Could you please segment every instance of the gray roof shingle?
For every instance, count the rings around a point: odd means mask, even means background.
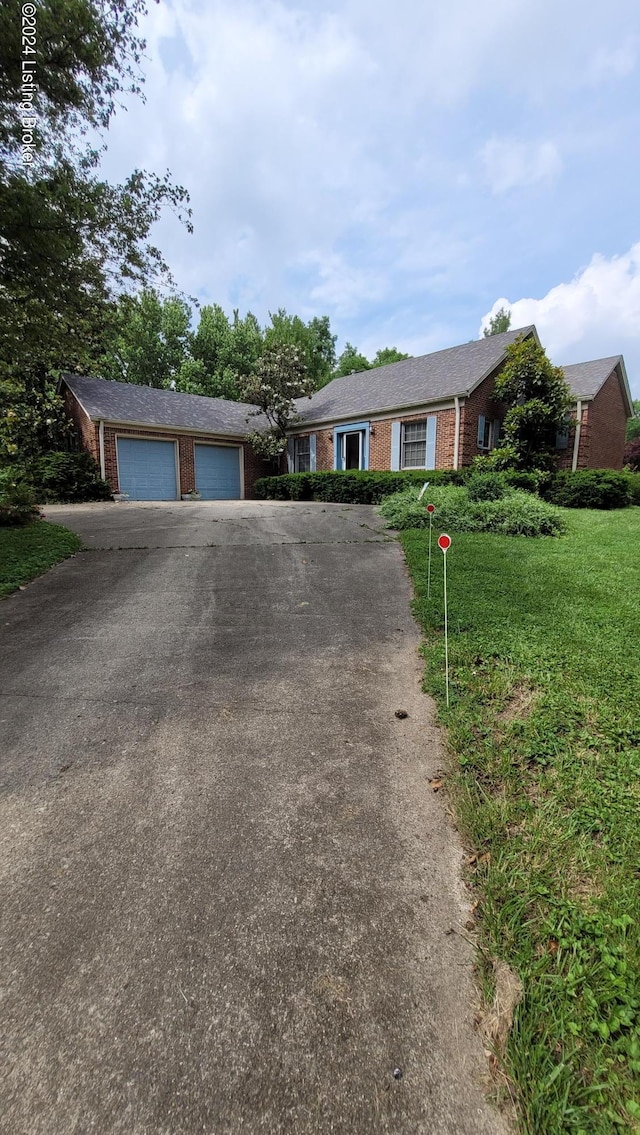
[[[622,360],[622,356],[617,356],[575,364],[567,365],[563,367],[565,378],[573,394],[577,397],[591,398],[595,396],[615,367]]]
[[[433,353],[335,379],[308,399],[298,400],[298,411],[305,423],[336,421],[432,403],[467,394],[500,364],[509,345],[522,335],[535,334],[535,327],[529,326]]]
[[[247,418],[257,407],[248,404],[91,377],[82,377],[65,373],[64,380],[92,420],[172,428],[187,429],[219,436],[241,437],[251,430],[265,428],[267,424],[263,415]]]

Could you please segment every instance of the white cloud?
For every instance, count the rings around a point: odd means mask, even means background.
[[[342,255],[332,254],[328,256],[319,255],[309,258],[309,263],[314,263],[319,282],[311,288],[310,297],[316,309],[336,314],[341,318],[353,317],[372,302],[378,303],[386,297],[387,283],[384,273],[373,269],[360,269],[349,263]]]
[[[551,183],[561,171],[562,165],[557,145],[549,141],[534,143],[512,139],[493,137],[483,147],[480,154],[488,184],[494,194],[501,194],[513,189],[540,183]]]
[[[596,253],[588,266],[579,271],[571,282],[558,284],[540,299],[525,298],[512,302],[502,296],[482,319],[480,335],[491,317],[502,307],[511,309],[511,326],[515,328],[535,323],[543,346],[555,363],[564,364],[624,353],[631,386],[636,396],[640,396],[640,242],[636,242],[625,254],[608,258]]]
[[[128,114],[117,114],[108,139],[107,176],[121,178],[137,166],[171,173],[191,194],[195,235],[190,239],[169,215],[154,234],[182,290],[227,308],[251,306],[260,319],[280,305],[307,315],[329,311],[340,338],[414,344],[442,328],[441,347],[467,337],[473,304],[515,264],[537,290],[536,267],[560,279],[584,257],[584,231],[592,247],[624,247],[638,232],[626,233],[619,199],[638,179],[633,77],[623,87],[609,78],[630,73],[638,0],[610,0],[606,9],[572,0],[540,0],[532,22],[530,0],[432,0],[427,6],[418,0],[344,0],[337,6],[326,0],[165,0],[151,7],[142,31],[148,42],[146,104],[132,99]],[[528,192],[525,212],[519,191],[530,187],[544,192]]]
[[[609,78],[618,79],[625,78],[633,72],[638,58],[638,44],[637,39],[630,37],[622,44],[614,48],[601,47],[596,51],[591,64],[590,73],[594,82]]]

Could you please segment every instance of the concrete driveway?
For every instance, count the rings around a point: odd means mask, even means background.
[[[0,907],[2,958],[0,1129],[12,1135],[235,1135],[239,1133],[480,1135],[504,1130],[482,1095],[485,1061],[472,1027],[474,996],[465,928],[467,899],[459,880],[460,848],[445,818],[446,801],[427,784],[443,763],[428,701],[420,692],[417,630],[410,614],[410,588],[400,549],[367,506],[232,502],[225,504],[112,504],[46,508],[47,516],[78,531],[88,548],[0,604],[0,841]]]

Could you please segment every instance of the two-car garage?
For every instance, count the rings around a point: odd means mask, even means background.
[[[247,437],[249,429],[265,429],[269,424],[254,412],[256,408],[238,402],[129,383],[75,375],[64,375],[65,405],[75,425],[78,442],[94,456],[102,477],[108,482],[114,494],[124,494],[133,501],[176,501],[191,497],[194,492],[204,501],[231,501],[253,496],[255,481],[271,472],[271,463],[264,460]]]
[[[119,436],[116,443],[120,491],[127,494],[131,500],[179,500],[178,442],[173,441]],[[240,446],[194,443],[195,485],[203,500],[239,499],[242,495],[242,473],[241,469],[242,451]]]

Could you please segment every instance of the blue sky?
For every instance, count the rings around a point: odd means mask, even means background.
[[[262,320],[281,305],[305,318],[328,313],[340,349],[347,339],[368,354],[391,344],[417,355],[478,337],[487,314],[508,300],[516,327],[534,321],[549,354],[559,365],[623,352],[634,396],[640,397],[640,13],[637,0],[610,0],[606,5],[565,0],[404,0],[341,0],[339,7],[323,2],[164,0],[149,13],[142,30],[147,39],[146,103],[133,102],[116,117],[109,133],[105,172],[122,178],[136,166],[172,174],[191,194],[195,234],[191,237],[168,215],[156,234],[181,289],[203,301],[253,311]]]

